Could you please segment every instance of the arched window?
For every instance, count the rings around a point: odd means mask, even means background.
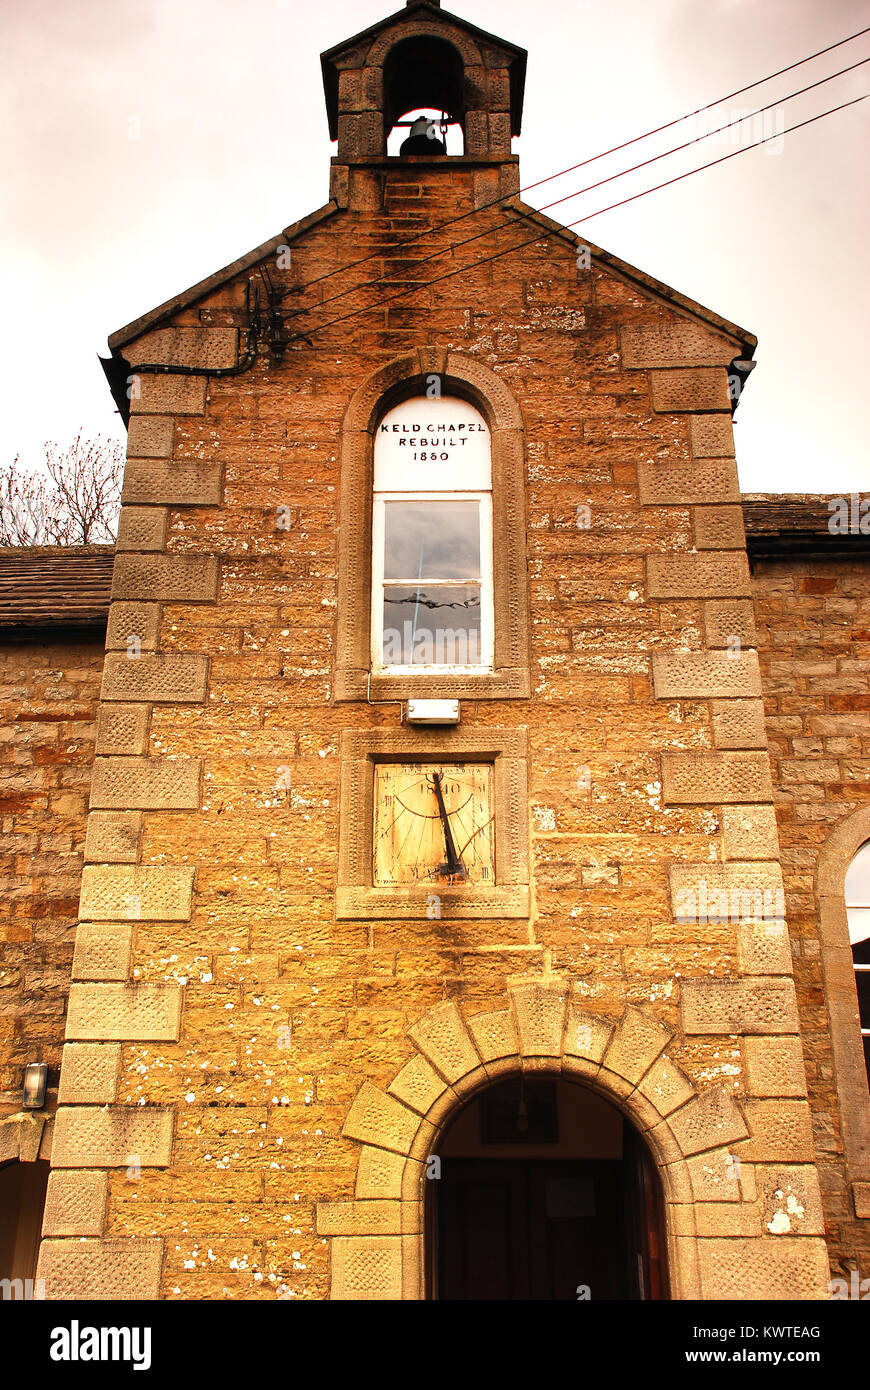
[[[856,975],[856,981],[865,1065],[870,1079],[870,841],[866,841],[861,847],[852,860],[845,877],[845,895],[850,942]]]
[[[490,430],[483,416],[465,401],[450,396],[437,399],[415,396],[390,409],[377,425],[374,448],[372,591],[372,672],[410,674],[421,670],[470,673],[493,669],[492,471]]]

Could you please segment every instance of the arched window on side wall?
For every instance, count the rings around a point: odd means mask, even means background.
[[[870,1079],[870,841],[866,841],[861,847],[852,860],[845,877],[845,895],[850,941],[855,969],[861,1029],[865,1064]]]

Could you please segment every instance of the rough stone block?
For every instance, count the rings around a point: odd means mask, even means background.
[[[216,599],[218,587],[218,563],[214,556],[180,554],[121,554],[116,557],[113,573],[112,598],[119,599],[195,602],[210,602]]]
[[[172,374],[134,373],[131,385],[131,414],[183,415],[202,415],[205,409],[206,389],[206,378]]]
[[[815,1300],[828,1298],[829,1267],[825,1241],[816,1238],[784,1237],[779,1240],[767,1235],[757,1238],[699,1239],[697,1244],[703,1300]]]
[[[772,798],[769,756],[759,752],[720,752],[678,753],[665,751],[662,756],[662,797],[664,805],[694,805],[754,802],[769,802]]]
[[[751,597],[751,582],[747,556],[743,551],[724,550],[682,554],[650,554],[647,558],[647,590],[649,598],[684,598]],[[143,596],[138,591],[136,597]]]
[[[712,704],[712,718],[714,742],[717,748],[725,749],[754,748],[768,748],[763,703],[758,699],[735,699],[731,700],[714,700]],[[761,693],[759,676],[757,694]]]
[[[814,1163],[814,1151],[810,1108],[805,1100],[773,1099],[750,1099],[745,1101],[745,1111],[751,1137],[741,1147],[741,1157],[748,1161],[760,1163],[780,1162],[791,1163]]]
[[[754,610],[751,600],[715,600],[704,603],[704,619],[706,643],[709,648],[728,648],[729,659],[736,659],[744,647],[756,647],[756,636]]]
[[[124,355],[134,368],[142,362],[188,366],[213,369],[231,367],[237,363],[238,329],[231,327],[175,326],[153,330],[124,348]],[[185,380],[182,376],[174,380]]]
[[[138,857],[139,842],[141,833],[142,817],[137,811],[120,811],[116,812],[92,811],[88,818],[87,832],[84,857],[86,862],[109,863],[135,863]]]
[[[169,505],[176,508],[186,506],[212,506],[220,504],[222,493],[222,469],[218,463],[173,463],[143,458],[129,457],[125,473],[122,496],[124,505],[143,504]],[[131,434],[134,425],[131,418]]]
[[[733,459],[711,459],[686,465],[662,465],[647,461],[638,463],[639,498],[641,505],[686,505],[708,503],[737,503],[741,497],[736,465]],[[727,511],[732,509],[723,507],[718,510]]]
[[[749,1095],[760,1098],[777,1096],[799,1098],[806,1096],[806,1080],[801,1042],[799,1037],[763,1037],[755,1036],[746,1038],[743,1043],[746,1074],[746,1090]]]
[[[53,1166],[61,1168],[166,1167],[171,1159],[173,1112],[171,1108],[116,1106],[101,1107],[63,1107],[57,1111],[53,1153]]]
[[[165,548],[168,519],[168,511],[164,508],[124,505],[121,510],[116,543],[116,553],[122,551],[145,552],[159,552]]]
[[[192,910],[194,868],[190,866],[117,866],[85,865],[82,874],[80,915],[83,920],[100,921],[129,920],[165,921],[188,921]]]
[[[708,1149],[715,1149],[745,1138],[749,1131],[741,1113],[729,1091],[723,1086],[717,1086],[697,1096],[670,1116],[668,1123],[684,1155],[696,1154]]]
[[[774,806],[765,804],[757,805],[724,805],[722,815],[722,828],[724,857],[729,860],[775,860],[779,858],[779,841]]]
[[[734,345],[687,320],[673,318],[654,325],[640,325],[623,327],[620,333],[623,367],[630,368],[697,367],[720,365],[727,368],[734,359]]]
[[[168,458],[172,456],[174,420],[171,416],[153,416],[131,415],[128,428],[127,451],[128,458]]]
[[[698,505],[694,511],[695,539],[696,547],[700,550],[714,550],[745,549],[746,541],[742,507],[738,505],[730,506]],[[708,498],[704,501],[710,501],[715,499]]]
[[[687,1035],[797,1034],[798,1018],[794,985],[791,979],[749,977],[738,981],[721,979],[685,980],[681,989],[681,1010],[684,1030]]]
[[[110,604],[106,644],[107,650],[120,650],[130,654],[131,659],[135,659],[134,653],[141,651],[155,651],[158,643],[161,609],[157,603],[117,601]]]
[[[636,1008],[628,1007],[616,1028],[603,1058],[603,1065],[610,1071],[636,1085],[667,1045],[673,1035],[673,1031],[648,1014]]]
[[[45,1297],[51,1300],[113,1300],[138,1301],[159,1299],[164,1240],[147,1238],[118,1240],[47,1239],[41,1244],[37,1276],[45,1280]]]
[[[131,659],[119,653],[106,653],[101,699],[108,701],[141,701],[157,703],[201,703],[205,700],[207,676],[207,656],[195,654],[161,655],[144,654],[137,659]],[[132,752],[129,748],[122,751]]]
[[[690,437],[692,452],[696,458],[718,458],[735,455],[734,445],[732,421],[729,415],[720,414],[694,416],[690,422]]]
[[[516,1020],[522,1056],[561,1056],[569,987],[567,978],[531,979],[524,977],[512,977],[507,981]]]
[[[101,706],[98,716],[95,750],[97,755],[128,754],[142,754],[147,751],[148,737],[149,709],[147,705],[117,705]]]
[[[366,1237],[335,1237],[331,1247],[331,1299],[347,1301],[399,1301],[402,1297],[402,1237],[370,1236]]]
[[[421,1122],[420,1116],[366,1080],[356,1095],[342,1130],[345,1137],[403,1154],[408,1153]]]
[[[458,1007],[451,1001],[430,1009],[416,1025],[410,1029],[408,1035],[422,1053],[449,1083],[453,1083],[480,1065],[480,1059],[477,1054]]]
[[[121,1056],[120,1043],[86,1043],[68,1042],[64,1045],[58,1097],[58,1105],[77,1104],[112,1104],[116,1098]]]
[[[719,651],[678,653],[672,654],[654,653],[652,659],[653,682],[655,699],[684,698],[696,699],[714,697],[761,696],[761,679],[757,653],[751,650],[741,652],[739,656]],[[746,706],[750,701],[742,698],[739,703]]]
[[[792,958],[790,940],[787,925],[782,918],[772,917],[763,921],[743,921],[738,926],[738,956],[739,968],[743,974],[772,975],[790,975],[792,971]]]
[[[119,981],[128,979],[131,970],[133,935],[132,924],[112,924],[80,923],[77,930],[72,972],[72,979],[85,981],[94,980]]]
[[[200,803],[201,760],[197,758],[161,758],[115,757],[95,759],[91,790],[91,807],[105,809],[121,808],[146,809],[197,809]]]
[[[171,982],[143,982],[119,984],[72,984],[70,989],[66,1035],[68,1039],[86,1041],[177,1041],[180,1033],[182,990],[178,984]]]
[[[655,412],[671,413],[725,411],[730,413],[731,405],[728,389],[728,376],[724,367],[710,368],[694,368],[667,370],[651,370],[650,375],[652,407]]]
[[[76,1236],[81,1237],[100,1236],[104,1228],[107,1200],[108,1174],[106,1170],[65,1170],[55,1169],[49,1174],[42,1230],[43,1236],[52,1237]]]

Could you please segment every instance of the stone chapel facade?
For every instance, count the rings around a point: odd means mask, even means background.
[[[29,579],[6,552],[3,698],[14,774],[1,808],[12,849],[6,919],[8,997],[0,1155],[20,1173],[49,1163],[38,1271],[48,1297],[169,1299],[518,1297],[824,1299],[832,1278],[870,1277],[870,1108],[844,890],[846,868],[870,837],[867,541],[830,532],[824,499],[740,498],[731,419],[756,346],[753,336],[526,206],[510,141],[521,129],[525,52],[422,0],[322,55],[333,156],[326,206],[111,337],[107,375],[130,432],[116,553],[77,556],[97,595],[74,609],[50,557],[30,556]],[[13,1094],[25,1060],[50,1063],[47,1108],[24,1114]],[[389,131],[417,110],[443,112],[443,128],[411,126],[404,153],[386,153]],[[506,1253],[544,1232],[546,1253],[509,1268]],[[112,572],[104,657],[98,570]],[[448,621],[463,650],[438,649]],[[36,572],[47,598],[20,598]]]

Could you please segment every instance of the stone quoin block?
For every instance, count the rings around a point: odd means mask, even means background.
[[[58,1095],[58,1104],[107,1104],[115,1102],[121,1057],[121,1046],[117,1043],[67,1042],[64,1047]]]
[[[436,1069],[451,1083],[457,1080],[480,1065],[480,1061],[458,1008],[452,1001],[429,1010],[417,1024],[409,1030],[408,1036]]]
[[[729,659],[735,659],[745,647],[752,648],[756,647],[756,636],[753,603],[749,600],[715,600],[704,603],[704,622],[706,643],[709,648],[727,648]]]
[[[106,1170],[55,1169],[49,1174],[42,1229],[43,1236],[76,1236],[80,1237],[99,1236],[104,1228],[107,1201],[108,1175]]]
[[[168,519],[168,512],[165,508],[132,506],[126,505],[121,509],[115,551],[154,552],[162,551],[165,547]]]
[[[53,1300],[115,1300],[138,1301],[159,1299],[164,1240],[149,1238],[111,1240],[48,1239],[42,1242],[36,1276],[45,1280],[45,1298]]]
[[[133,982],[125,984],[73,984],[70,988],[66,1038],[79,1041],[177,1041],[180,1029],[182,988],[174,982]]]
[[[389,1087],[387,1093],[393,1095],[404,1104],[422,1115],[426,1114],[447,1089],[444,1080],[422,1056],[418,1055],[405,1064]]]
[[[810,1107],[805,1100],[747,1098],[744,1107],[751,1136],[741,1148],[741,1158],[753,1162],[811,1163],[815,1160]]]
[[[101,921],[128,920],[167,921],[187,921],[191,915],[194,869],[188,866],[115,866],[87,865],[83,868],[80,907],[81,920]]]
[[[750,1171],[739,1159],[740,1150],[723,1147],[704,1152],[687,1160],[687,1166],[693,1195],[696,1202],[741,1202],[744,1196],[742,1189],[745,1183],[746,1173]]]
[[[237,359],[238,329],[230,327],[214,327],[174,326],[149,332],[124,348],[124,355],[134,368],[142,362],[209,368],[223,368],[235,366]],[[182,376],[174,380],[186,380]]]
[[[724,506],[700,505],[695,507],[693,514],[696,546],[698,550],[713,550],[744,549],[746,542],[742,506]],[[707,498],[703,501],[709,501],[713,499]]]
[[[668,370],[651,370],[650,375],[652,406],[653,410],[660,413],[672,413],[720,411],[730,413],[731,403],[729,394],[727,373],[724,367],[710,368],[692,368]]]
[[[213,462],[199,463],[182,462],[172,463],[144,458],[129,457],[125,471],[122,495],[124,505],[147,504],[158,505],[163,504],[177,508],[187,506],[215,506],[220,504],[222,495],[222,465]],[[131,435],[134,422],[131,418]]]
[[[786,923],[781,917],[762,921],[741,921],[737,927],[738,961],[741,972],[747,975],[786,975],[792,973],[792,959],[790,939]],[[775,889],[769,900],[775,903],[778,893]]]
[[[624,327],[620,332],[623,366],[627,368],[655,368],[712,366],[719,365],[727,367],[734,358],[734,347],[732,343],[689,321],[674,317],[655,325],[636,325]]]
[[[107,650],[122,650],[133,659],[140,650],[155,652],[158,643],[161,609],[156,603],[126,601],[120,602],[116,601],[110,604],[106,643]]]
[[[723,854],[726,860],[777,860],[779,856],[779,841],[774,806],[766,804],[758,805],[724,805],[722,815]]]
[[[395,1153],[365,1144],[360,1153],[356,1177],[355,1194],[358,1199],[399,1199],[402,1195],[402,1187],[406,1164],[410,1161],[402,1154]]]
[[[171,1160],[173,1113],[171,1108],[115,1106],[101,1107],[62,1107],[57,1111],[53,1149],[53,1165],[59,1168],[126,1167],[134,1163],[139,1167],[165,1167]]]
[[[722,458],[734,455],[733,427],[730,415],[721,414],[694,415],[690,421],[690,442],[694,458]]]
[[[127,979],[130,975],[133,941],[133,926],[128,923],[110,924],[80,923],[77,930],[72,972],[72,977],[77,980],[103,980],[118,981]]]
[[[798,1018],[794,982],[790,979],[749,977],[741,980],[713,979],[684,981],[681,990],[681,1013],[684,1031],[690,1035],[760,1034],[794,1034],[798,1032]]]
[[[777,1165],[770,1167],[761,1165],[758,1169],[758,1183],[764,1229],[774,1235],[824,1235],[824,1221],[819,1181],[815,1168],[808,1165]]]
[[[748,802],[766,802],[772,799],[769,757],[762,752],[710,752],[690,753],[664,752],[662,756],[662,800],[665,805],[695,805]]]
[[[212,556],[178,554],[162,555],[121,554],[116,558],[113,575],[112,595],[113,599],[124,599],[193,602],[210,602],[216,599],[218,586],[218,561]]]
[[[137,373],[133,370],[132,375],[130,403],[131,414],[151,414],[181,416],[203,414],[205,409],[206,381],[204,377],[192,377],[174,374]]]
[[[806,1097],[806,1080],[801,1041],[799,1037],[778,1037],[748,1036],[743,1041],[746,1077],[746,1090],[748,1095],[761,1098],[777,1096],[795,1098]]]
[[[758,1238],[698,1239],[697,1246],[703,1300],[828,1300],[829,1264],[825,1242],[820,1239],[801,1237],[783,1237],[777,1241],[767,1235]]]
[[[101,707],[98,716],[95,749],[96,754],[142,754],[147,750],[148,738],[149,709],[148,705],[118,704]]]
[[[102,699],[109,701],[143,701],[157,703],[201,703],[205,700],[208,657],[199,654],[157,655],[142,654],[137,660],[118,653],[107,653],[102,688]]]
[[[129,459],[171,458],[173,449],[173,440],[174,420],[172,416],[153,416],[131,415],[128,428],[127,453]]]
[[[652,1066],[640,1082],[638,1090],[654,1107],[660,1115],[667,1115],[690,1100],[694,1093],[694,1088],[688,1078],[677,1065],[661,1056]]]
[[[732,459],[712,459],[687,465],[661,465],[650,462],[638,463],[639,498],[641,505],[687,505],[712,502],[725,503],[739,501],[740,491],[736,465]]]
[[[87,833],[85,847],[85,861],[101,863],[135,863],[138,856],[142,817],[137,811],[92,811],[88,818]]]
[[[721,698],[761,696],[761,678],[757,653],[749,649],[737,655],[720,651],[675,653],[654,653],[652,659],[653,686],[656,699],[688,698],[693,699],[717,697]]]
[[[342,1130],[345,1137],[401,1153],[407,1154],[420,1124],[420,1116],[369,1082],[365,1082],[356,1095]]]
[[[402,1298],[402,1237],[370,1236],[366,1237],[337,1237],[332,1241],[331,1252],[332,1275],[330,1296],[333,1300],[352,1301],[398,1300]]]
[[[512,1012],[508,1010],[501,1010],[472,1016],[466,1020],[468,1029],[481,1060],[485,1063],[506,1057],[516,1056],[520,1050]]]
[[[711,706],[714,745],[720,749],[767,748],[767,741],[763,702],[759,699],[714,699]],[[754,661],[757,670],[757,658],[755,653],[744,653],[744,657]],[[760,695],[760,675],[758,681]]]
[[[318,1202],[316,1212],[316,1228],[318,1235],[333,1236],[401,1235],[403,1231],[403,1218],[407,1226],[407,1213],[403,1214],[404,1204],[400,1201],[376,1199],[370,1201]]]
[[[679,555],[650,554],[647,558],[647,590],[649,598],[686,598],[751,597],[751,583],[747,555],[738,551],[712,551]]]
[[[614,1030],[613,1025],[597,1016],[588,1013],[576,1007],[569,1009],[564,1040],[564,1056],[575,1057],[596,1065],[602,1062]]]
[[[195,809],[200,805],[201,760],[197,758],[161,758],[115,757],[95,759],[91,790],[91,807],[103,809],[121,808],[162,810]]]

